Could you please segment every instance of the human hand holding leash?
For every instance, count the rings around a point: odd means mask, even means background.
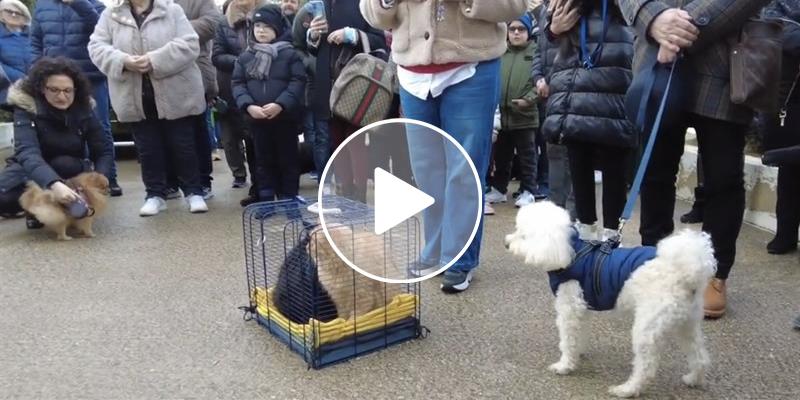
[[[652,22],[648,32],[651,37],[662,46],[659,52],[659,62],[668,62],[674,60],[675,56],[683,49],[691,47],[698,37],[700,33],[699,29],[693,24],[691,15],[684,10],[673,8],[665,11],[658,15]]]

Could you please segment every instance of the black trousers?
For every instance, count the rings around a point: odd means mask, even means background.
[[[641,191],[641,220],[640,231],[643,245],[653,245],[673,232],[677,174],[680,160],[683,153],[685,133],[688,126],[693,126],[697,132],[699,148],[704,177],[704,217],[702,229],[711,235],[718,266],[717,277],[726,280],[735,261],[736,243],[742,223],[745,204],[744,173],[744,151],[746,126],[687,113],[686,116],[670,122],[663,126],[655,145]]]
[[[208,124],[204,113],[196,117],[194,130],[195,152],[197,159],[199,176],[200,182],[202,187],[211,187],[213,164],[211,156],[212,151],[210,138],[208,132]],[[179,185],[179,180],[177,174],[177,168],[171,163],[167,163],[167,179],[169,188],[177,188]]]
[[[548,144],[543,135],[537,134],[535,137],[535,143],[538,155],[537,164],[537,186],[549,187],[549,169]],[[546,115],[546,100],[537,104],[539,115],[539,127],[543,126]]]
[[[258,190],[258,197],[260,201],[265,201],[291,199],[298,195],[299,188],[300,162],[298,145],[297,124],[293,121],[259,121],[251,120],[248,127],[254,139],[256,158],[258,165],[256,169],[256,179]]]
[[[508,185],[511,178],[512,163],[516,149],[519,161],[520,193],[525,189],[533,195],[537,188],[537,156],[535,140],[537,129],[532,128],[517,130],[501,130],[494,146],[494,153],[495,171],[490,181],[491,185],[500,192],[505,194],[508,189]]]
[[[602,193],[603,227],[609,229],[617,229],[627,196],[627,184],[626,173],[631,150],[627,148],[586,143],[569,143],[567,147],[568,156],[575,200],[576,215],[580,223],[591,224],[597,222],[594,171],[599,169],[603,175]]]
[[[203,195],[198,166],[198,158],[195,145],[196,141],[195,137],[197,124],[197,116],[189,116],[174,120],[144,120],[132,124],[134,139],[141,163],[142,179],[146,189],[146,198],[155,197],[164,198],[168,187],[167,180],[167,169],[170,164],[176,173],[180,187],[185,196]]]
[[[776,237],[783,238],[787,238],[791,241],[798,242],[798,230],[800,227],[800,166],[796,165],[779,167],[778,174],[776,214],[777,224]]]
[[[63,179],[69,179],[83,172],[92,170],[90,161],[84,159],[68,156],[58,156],[48,161],[48,165]],[[0,214],[15,214],[23,211],[19,203],[19,199],[26,189],[25,183],[4,192],[0,192]]]

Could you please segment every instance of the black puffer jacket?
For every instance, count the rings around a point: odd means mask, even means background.
[[[289,45],[278,52],[271,65],[268,80],[251,79],[247,75],[247,69],[255,60],[255,50],[249,49],[240,56],[235,66],[232,78],[232,88],[237,107],[244,113],[249,105],[257,105],[262,106],[273,102],[282,106],[283,110],[277,118],[283,120],[289,119],[296,121],[300,119],[304,101],[306,78],[305,67],[301,53]]]
[[[635,127],[627,120],[624,108],[625,94],[632,80],[632,70],[634,33],[624,22],[617,7],[613,3],[610,7],[610,22],[602,53],[592,69],[586,69],[580,63],[580,22],[567,34],[562,35],[558,40],[559,50],[550,77],[550,95],[547,106],[547,115],[542,130],[548,141],[556,143],[584,142],[623,147],[635,147],[638,139]],[[593,53],[602,35],[603,27],[600,7],[595,7],[590,12],[588,50]]]
[[[94,167],[94,170],[108,177],[113,159],[106,137],[94,113],[89,106],[74,105],[66,112],[59,111],[42,102],[38,101],[21,89],[22,79],[9,89],[8,103],[14,107],[14,126],[15,154],[7,160],[7,168],[0,173],[0,192],[4,192],[24,184],[28,180],[32,180],[42,187],[46,187],[64,177],[60,177],[49,164],[52,159],[61,156],[68,156],[84,160],[87,144]]]
[[[547,21],[547,5],[550,0],[545,0],[543,3],[533,10],[532,14],[536,18],[537,24],[540,28],[536,35],[537,47],[536,55],[532,68],[532,75],[534,86],[542,77],[549,83],[549,76],[554,62],[559,50],[557,45],[549,40],[545,31],[544,27]]]
[[[800,74],[800,23],[800,0],[777,0],[765,7],[764,13],[767,17],[784,19],[782,70],[778,103],[782,108],[786,104],[789,113],[800,113]],[[800,145],[800,130],[778,129],[780,122],[777,114],[760,116],[764,125],[764,150]],[[798,115],[787,116],[787,127],[791,123],[800,119]],[[797,85],[792,92],[792,87],[797,81]]]

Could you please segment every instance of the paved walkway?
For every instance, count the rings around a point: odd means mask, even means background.
[[[429,337],[320,371],[307,370],[305,363],[252,322],[243,322],[237,307],[247,301],[243,262],[240,199],[247,191],[229,189],[230,179],[222,162],[216,163],[216,198],[210,201],[211,213],[191,216],[180,200],[169,201],[170,210],[149,220],[136,216],[144,194],[135,162],[121,162],[124,197],[112,201],[111,213],[96,224],[96,239],[59,243],[44,231],[27,232],[22,221],[0,221],[0,341],[0,398],[87,399],[227,398],[304,399],[465,399],[482,398],[531,399],[604,399],[607,386],[624,381],[630,368],[629,322],[606,314],[592,317],[593,345],[580,370],[571,377],[554,377],[545,367],[559,357],[552,299],[544,275],[522,264],[503,250],[502,239],[513,224],[514,205],[498,205],[498,215],[487,218],[481,268],[469,292],[451,296],[440,293],[437,282],[423,283],[423,323],[433,331]],[[704,323],[714,363],[705,390],[689,390],[679,383],[685,365],[673,344],[646,399],[800,399],[800,332],[790,330],[790,321],[800,309],[800,255],[770,256],[763,249],[771,234],[746,226],[740,236],[738,261],[730,282],[730,313],[725,319]],[[304,181],[303,192],[312,194],[313,186]],[[630,224],[628,233],[636,233],[637,227]]]

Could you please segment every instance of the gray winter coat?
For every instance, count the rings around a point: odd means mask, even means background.
[[[124,69],[124,61],[128,55],[148,55],[153,69],[149,73],[154,92],[159,119],[171,120],[202,114],[206,108],[202,78],[200,70],[195,62],[199,54],[199,43],[198,36],[180,6],[169,0],[154,0],[153,10],[139,29],[133,17],[129,3],[125,2],[119,6],[106,9],[101,16],[97,26],[90,39],[89,50],[91,59],[108,78],[110,97],[113,108],[120,122],[136,122],[146,119],[142,103],[142,74]]]
[[[200,53],[197,60],[197,64],[201,71],[206,97],[206,99],[214,98],[219,92],[216,76],[216,68],[212,65],[211,56],[213,42],[216,32],[216,28],[222,20],[222,15],[217,9],[213,0],[174,0],[174,2],[182,7],[186,15],[199,37]]]

